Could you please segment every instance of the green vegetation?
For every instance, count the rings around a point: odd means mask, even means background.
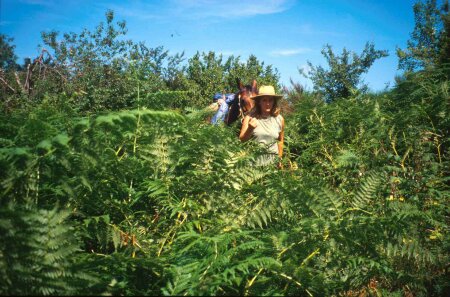
[[[330,45],[328,45],[321,51],[326,59],[330,69],[326,70],[322,67],[313,65],[308,61],[309,70],[308,73],[301,73],[305,76],[311,79],[314,85],[314,90],[322,96],[326,102],[331,102],[339,98],[347,98],[358,91],[366,92],[368,87],[361,82],[361,75],[367,72],[376,59],[388,56],[387,51],[375,50],[374,43],[366,43],[363,53],[359,56],[355,53],[353,53],[344,48],[342,55],[338,56],[334,54]]]
[[[125,23],[114,23],[113,13],[108,11],[106,25],[100,24],[95,32],[64,34],[64,43],[56,42],[57,32],[42,34],[51,51],[18,67],[15,63],[13,40],[1,34],[2,47],[12,50],[1,59],[0,171],[0,295],[283,295],[316,296],[446,296],[450,293],[449,179],[449,92],[448,43],[439,43],[440,58],[426,67],[406,73],[391,90],[375,94],[359,89],[330,100],[324,92],[305,92],[298,84],[286,92],[285,108],[286,126],[286,144],[282,170],[270,167],[257,168],[250,165],[260,152],[254,143],[240,143],[236,135],[238,127],[212,126],[204,120],[210,114],[204,108],[217,88],[233,91],[238,77],[245,82],[255,77],[259,83],[273,83],[279,88],[277,70],[252,56],[245,63],[235,56],[225,61],[214,53],[198,53],[184,64],[184,54],[171,56],[162,48],[151,48],[118,38],[126,33]],[[369,51],[367,59],[373,62],[382,52]],[[445,40],[447,25],[441,27],[439,40]],[[448,12],[441,17],[448,21]]]

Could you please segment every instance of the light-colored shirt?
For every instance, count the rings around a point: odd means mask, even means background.
[[[266,118],[257,118],[258,123],[256,128],[253,131],[253,136],[255,137],[256,141],[267,147],[269,153],[278,154],[278,148],[277,141],[279,137],[279,133],[281,132],[282,128],[282,115],[275,116],[277,117],[270,116]]]

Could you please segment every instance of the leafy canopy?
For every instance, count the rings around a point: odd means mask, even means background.
[[[361,75],[367,72],[374,62],[378,59],[387,56],[387,51],[381,50],[375,50],[374,44],[367,42],[363,51],[360,55],[344,48],[341,55],[336,55],[333,51],[331,45],[327,45],[322,49],[322,53],[328,64],[329,68],[328,70],[320,66],[315,66],[308,61],[309,70],[305,73],[302,69],[300,73],[306,77],[311,79],[314,85],[314,90],[323,96],[326,102],[331,102],[339,98],[347,98],[357,91],[366,92],[367,86],[362,83]]]
[[[399,59],[398,68],[410,72],[422,69],[425,69],[436,66],[445,62],[449,63],[450,53],[450,46],[449,35],[450,31],[449,8],[448,0],[446,0],[440,9],[437,7],[436,0],[428,0],[425,2],[419,1],[413,5],[415,21],[415,27],[408,40],[406,49],[397,48],[397,55]]]

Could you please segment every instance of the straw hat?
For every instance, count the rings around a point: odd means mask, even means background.
[[[273,86],[269,85],[265,86],[266,85],[261,85],[263,86],[260,86],[258,95],[257,95],[250,97],[251,99],[255,100],[265,96],[273,97],[275,99],[279,99],[283,97],[282,95],[279,95],[275,93],[275,90]]]

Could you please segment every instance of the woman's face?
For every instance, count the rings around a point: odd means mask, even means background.
[[[259,104],[261,111],[262,115],[270,115],[274,104],[274,98],[269,96],[264,96],[259,100]]]

